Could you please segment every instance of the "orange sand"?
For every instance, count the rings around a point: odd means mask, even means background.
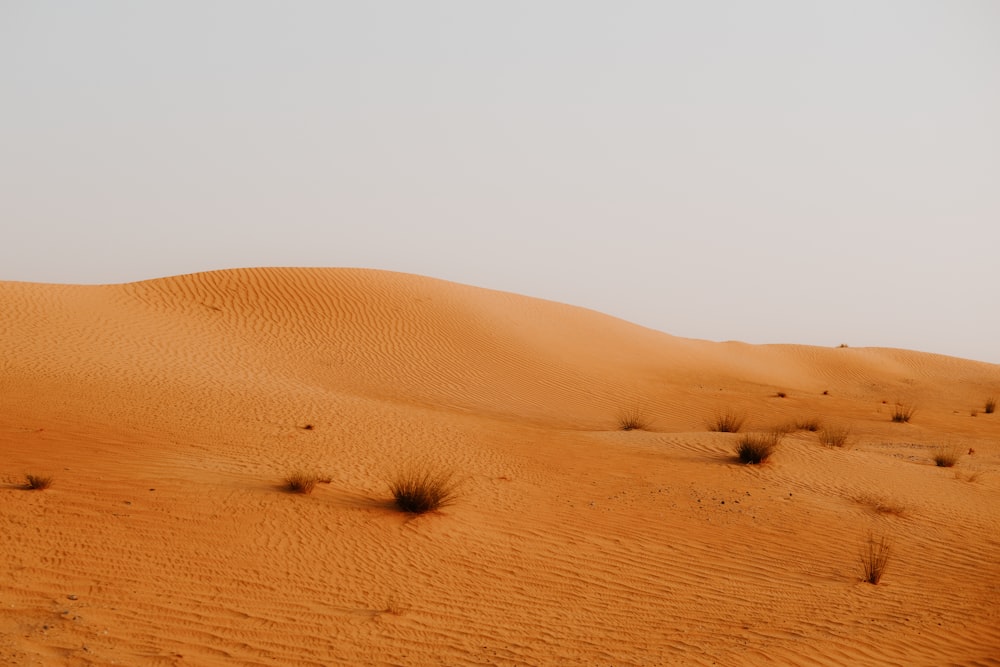
[[[363,270],[265,269],[211,272],[123,285],[77,286],[0,282],[0,434],[4,454],[0,467],[0,664],[19,665],[1000,665],[1000,414],[983,413],[984,398],[1000,395],[1000,366],[902,350],[723,344],[677,338],[583,309],[414,276]],[[747,412],[752,430],[813,416],[853,429],[849,447],[822,447],[814,432],[792,432],[765,466],[741,466],[732,457],[736,435],[707,432],[706,421],[725,407]],[[454,469],[463,478],[460,500],[440,513],[410,518],[393,509],[384,480],[412,461]],[[858,552],[869,529],[894,539],[893,559],[880,586],[859,582]],[[298,468],[332,477],[308,496],[285,493],[280,480]],[[951,469],[934,467],[930,454],[941,444],[976,450]],[[617,431],[616,416],[633,408],[654,421],[649,431]],[[888,410],[898,399],[919,406],[910,424],[891,423]],[[26,472],[55,476],[50,490],[26,492],[21,485]],[[895,504],[903,514],[876,512],[878,502]]]

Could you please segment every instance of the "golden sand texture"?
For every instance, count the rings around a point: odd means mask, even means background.
[[[715,343],[673,337],[584,309],[405,274],[340,269],[257,269],[210,272],[122,285],[76,286],[0,282],[0,508],[0,665],[1000,665],[1000,414],[984,414],[983,400],[1000,394],[1000,366],[902,350]],[[763,466],[739,465],[733,452],[739,434],[710,432],[706,424],[724,409],[747,415],[744,431],[766,430],[812,418],[851,429],[845,447],[823,446],[815,432],[792,429]],[[456,502],[438,512],[410,516],[395,509],[387,481],[409,466],[451,471],[459,484]],[[862,583],[859,556],[868,533],[890,537],[893,551],[881,584]],[[953,469],[935,467],[932,456],[942,445],[970,450]],[[284,481],[296,472],[321,479],[310,494],[288,493]],[[890,421],[897,401],[917,406],[909,424]],[[26,473],[53,477],[50,489],[25,490]],[[638,411],[647,428],[621,431],[619,418]]]

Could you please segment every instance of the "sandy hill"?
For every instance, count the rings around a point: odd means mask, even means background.
[[[0,664],[19,665],[1000,665],[1000,414],[983,410],[987,397],[1000,397],[1000,366],[902,350],[745,345],[676,338],[584,309],[409,275],[363,270],[261,269],[212,272],[122,285],[80,286],[0,282],[0,434],[4,455],[0,467]],[[461,480],[459,501],[441,512],[413,517],[395,510],[385,481],[410,464],[452,470]],[[788,430],[772,459],[760,466],[741,465],[733,454],[739,434],[711,432],[706,424],[725,410],[747,416],[746,430]],[[886,574],[877,586],[860,581],[859,553],[869,533],[893,542]],[[851,430],[846,447],[823,446],[817,433],[788,426],[811,420]],[[298,469],[330,479],[309,495],[287,493],[281,480]],[[963,452],[954,468],[935,467],[932,456],[941,447]],[[44,492],[23,489],[25,472],[54,477]],[[618,421],[630,412],[649,422],[644,429],[622,431]],[[917,408],[908,424],[890,420],[897,402]]]

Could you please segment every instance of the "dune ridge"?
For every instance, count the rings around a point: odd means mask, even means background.
[[[999,665],[1000,657],[1000,415],[983,413],[983,399],[1000,394],[1000,366],[907,350],[714,343],[671,336],[585,309],[407,274],[355,269],[243,269],[194,274],[119,285],[81,286],[0,282],[4,464],[0,470],[4,568],[0,573],[0,664],[286,665],[579,664]],[[709,432],[705,423],[722,408],[746,412],[750,429],[767,429],[811,416],[852,428],[849,448],[822,447],[813,432],[790,432],[770,463],[741,467],[731,456],[735,435]],[[408,519],[391,507],[385,480],[410,460],[456,470],[463,479],[459,502],[437,515]],[[892,535],[895,553],[882,585],[859,583],[857,552],[868,530]],[[283,493],[280,480],[295,468],[321,472],[331,479],[307,497]],[[971,450],[953,470],[934,467],[929,455],[942,444]],[[646,431],[619,431],[616,418],[625,410],[639,410],[652,424]],[[24,471],[53,474],[53,488],[37,492],[19,488]],[[898,400],[918,408],[911,423],[893,424],[888,414]],[[903,510],[879,513],[879,500]]]

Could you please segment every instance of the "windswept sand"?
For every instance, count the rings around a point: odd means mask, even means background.
[[[0,282],[0,443],[0,664],[18,665],[1000,665],[1000,413],[984,414],[984,399],[1000,395],[1000,366],[902,350],[723,344],[677,338],[583,309],[409,275],[363,270],[264,269],[211,272],[123,285],[75,286]],[[727,407],[748,413],[750,429],[765,429],[813,416],[853,430],[848,448],[828,448],[807,430],[790,433],[770,462],[760,467],[739,465],[732,456],[736,435],[707,432],[706,421]],[[413,461],[456,471],[462,480],[460,501],[439,513],[410,519],[392,508],[385,480]],[[858,554],[867,531],[891,536],[895,550],[880,586],[860,582]],[[309,496],[283,492],[281,479],[298,468],[331,477]],[[931,455],[940,444],[975,450],[951,469],[935,467]],[[653,422],[648,431],[619,431],[616,417],[635,408]],[[22,489],[24,473],[53,475],[55,484],[45,492]],[[898,400],[918,406],[910,424],[891,423],[889,412]]]

